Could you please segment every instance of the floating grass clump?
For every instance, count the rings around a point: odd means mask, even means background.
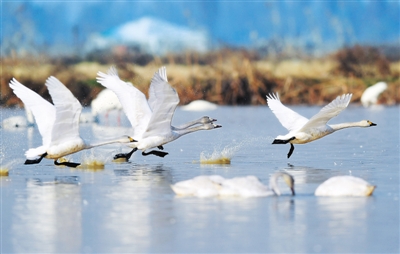
[[[93,170],[95,171],[100,170],[104,170],[105,165],[103,161],[98,160],[94,159],[88,159],[84,161],[78,167],[78,168],[83,169]]]
[[[200,155],[200,164],[229,164],[231,163],[231,159],[238,150],[242,147],[243,143],[240,144],[228,145],[221,149],[219,149],[215,148],[212,154],[207,154],[203,151]]]
[[[226,157],[220,157],[222,158],[208,159],[210,158],[201,159],[200,162],[202,164],[229,164],[231,163],[231,159]]]
[[[4,176],[8,176],[9,174],[9,170],[6,168],[0,168],[0,177]]]

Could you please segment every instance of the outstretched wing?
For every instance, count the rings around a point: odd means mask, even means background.
[[[157,95],[158,97],[156,90],[154,89],[158,86],[154,85],[150,85],[149,92],[149,97],[148,102],[151,109],[153,111],[157,104]],[[166,69],[167,68],[163,67],[158,70],[159,74],[164,81],[167,82],[168,82],[166,71]]]
[[[56,117],[52,131],[52,139],[51,143],[55,145],[80,137],[79,132],[79,120],[82,109],[82,107],[79,102],[67,87],[56,78],[52,76],[46,80],[46,85],[52,98],[54,105],[56,109]]]
[[[151,93],[154,98],[153,114],[152,115],[146,131],[143,137],[147,137],[155,135],[164,135],[170,133],[171,129],[171,123],[173,115],[177,106],[179,102],[179,97],[176,91],[171,86],[167,81],[166,74],[166,67],[161,67],[154,75],[150,85]]]
[[[268,106],[278,119],[283,126],[290,132],[299,129],[303,126],[308,122],[308,119],[304,117],[292,110],[282,104],[279,98],[278,94],[268,94],[267,97]]]
[[[51,133],[56,117],[56,108],[49,102],[44,99],[39,95],[35,92],[28,88],[23,85],[14,78],[10,81],[9,85],[13,90],[17,97],[19,97],[23,102],[26,108],[27,108],[32,112],[37,124],[40,133],[42,137],[42,145],[46,146],[50,145],[51,141]]]
[[[122,105],[123,109],[133,128],[134,132],[132,136],[136,138],[140,138],[145,131],[152,115],[152,111],[151,110],[144,94],[132,85],[129,84],[121,80],[118,75],[116,68],[113,66],[109,69],[107,74],[98,71],[97,81],[105,87],[113,91],[117,96]]]
[[[336,116],[346,108],[351,100],[352,94],[345,94],[343,95],[338,97],[330,103],[324,107],[305,124],[301,129],[304,130],[309,128],[313,128],[321,126],[325,126],[329,120]]]

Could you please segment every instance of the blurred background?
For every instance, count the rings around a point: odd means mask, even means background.
[[[379,98],[379,104],[391,105],[400,103],[399,89],[400,57],[400,1],[291,1],[257,2],[235,1],[117,1],[89,1],[83,2],[71,1],[1,2],[2,14],[1,53],[2,63],[0,106],[17,106],[21,103],[13,94],[7,84],[12,77],[49,99],[44,83],[48,76],[53,75],[65,83],[84,105],[88,105],[103,88],[96,81],[96,71],[106,71],[112,65],[116,66],[122,79],[131,82],[146,94],[153,73],[162,65],[166,65],[169,81],[177,90],[183,105],[199,98],[223,105],[255,105],[266,104],[265,95],[270,92],[278,92],[286,104],[323,104],[343,93],[353,92],[353,103],[360,103],[361,96],[366,88],[380,81],[386,82],[389,86]]]

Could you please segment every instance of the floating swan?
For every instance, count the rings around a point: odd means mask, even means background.
[[[7,129],[20,128],[33,127],[34,125],[34,120],[33,115],[31,111],[25,107],[25,110],[26,116],[14,116],[7,118],[2,121],[2,128]]]
[[[203,100],[195,100],[186,105],[181,107],[182,110],[189,111],[209,111],[217,109],[217,105],[213,103]]]
[[[300,115],[282,104],[278,95],[270,94],[267,98],[268,106],[285,128],[289,130],[289,133],[284,136],[280,135],[276,137],[272,144],[285,144],[290,143],[291,147],[287,156],[289,159],[294,149],[293,144],[304,144],[321,138],[338,130],[351,127],[364,127],[377,126],[368,120],[363,120],[359,122],[343,123],[341,124],[327,125],[327,122],[331,119],[336,116],[347,107],[353,94],[347,94],[340,96],[324,107],[315,115],[312,118],[308,119]]]
[[[49,77],[46,81],[46,85],[52,98],[54,105],[45,100],[36,93],[18,82],[15,78],[10,81],[10,86],[15,94],[24,102],[25,106],[31,110],[35,118],[40,133],[42,137],[42,146],[29,149],[25,154],[27,158],[24,164],[37,164],[45,157],[49,159],[54,159],[54,165],[64,165],[72,167],[76,167],[80,163],[64,162],[57,162],[58,158],[86,149],[107,144],[116,143],[125,143],[134,142],[133,138],[127,137],[91,144],[84,141],[79,135],[79,118],[81,113],[82,107],[78,101],[73,95],[59,80],[54,77]]]
[[[377,103],[378,98],[381,93],[387,89],[387,83],[383,82],[379,82],[367,88],[363,93],[361,97],[361,102],[364,107],[368,107],[372,105],[376,105]]]
[[[96,121],[96,122],[100,121],[98,115],[104,112],[106,113],[106,117],[108,117],[108,113],[113,110],[117,110],[120,111],[122,110],[122,106],[118,98],[114,92],[112,90],[108,89],[104,89],[98,94],[96,98],[92,100],[91,104],[91,108],[92,114]]]
[[[186,134],[201,130],[208,130],[222,127],[213,123],[216,120],[208,117],[204,117],[190,122],[178,127],[171,126],[171,121],[176,108],[179,102],[179,97],[175,90],[168,84],[165,67],[160,68],[154,75],[149,88],[149,98],[147,102],[145,95],[131,84],[123,81],[119,77],[115,68],[111,67],[106,75],[99,71],[97,79],[99,83],[115,92],[121,102],[123,109],[133,128],[134,134],[132,135],[138,142],[128,145],[134,149],[130,153],[124,154],[117,154],[114,159],[122,158],[129,159],[136,150],[142,150],[142,155],[147,155],[152,154],[161,157],[163,157],[169,153],[154,150],[146,152],[147,149],[156,148],[163,149],[163,145],[172,141]],[[197,124],[201,125],[192,127]]]
[[[336,176],[330,178],[324,182],[316,189],[315,194],[317,196],[332,196],[336,197],[341,196],[370,196],[373,192],[376,187],[370,184],[364,180],[360,178],[352,176]]]
[[[188,196],[206,197],[219,196],[229,196],[252,197],[260,197],[276,195],[281,195],[277,182],[278,178],[282,177],[291,190],[293,196],[295,195],[294,186],[294,180],[292,176],[284,172],[277,172],[272,175],[270,179],[269,187],[266,186],[259,181],[256,176],[237,177],[230,179],[226,179],[218,175],[204,176],[200,176],[171,185],[171,187],[177,195]]]

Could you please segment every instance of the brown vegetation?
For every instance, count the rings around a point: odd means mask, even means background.
[[[169,55],[162,58],[143,54],[137,55],[133,53],[114,49],[109,55],[103,54],[91,55],[89,59],[94,61],[81,61],[74,59],[51,59],[47,57],[23,58],[10,57],[2,59],[2,67],[0,105],[5,106],[21,104],[8,87],[9,80],[14,77],[46,98],[50,99],[43,82],[51,75],[55,76],[69,88],[83,105],[89,105],[91,101],[103,88],[96,81],[96,71],[106,72],[111,65],[116,65],[121,79],[132,82],[135,86],[146,94],[153,74],[160,66],[166,65],[169,81],[179,94],[182,105],[197,99],[204,99],[222,105],[255,105],[266,104],[265,95],[271,92],[278,92],[283,101],[288,104],[325,104],[341,94],[346,93],[353,93],[352,102],[359,102],[362,92],[369,86],[379,81],[384,81],[388,83],[389,87],[380,98],[381,103],[392,105],[400,102],[399,87],[400,62],[389,62],[376,48],[356,46],[355,47],[343,49],[330,56],[316,59],[275,59],[261,58],[256,52],[245,50],[222,49],[204,54],[186,52],[182,54]]]

